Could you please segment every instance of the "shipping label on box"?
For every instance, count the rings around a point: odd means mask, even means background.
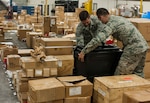
[[[42,77],[43,75],[43,70],[41,69],[35,69],[35,77]]]

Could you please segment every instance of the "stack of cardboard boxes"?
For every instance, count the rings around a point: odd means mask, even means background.
[[[79,76],[70,76],[66,77],[59,77],[58,79],[54,78],[41,79],[37,80],[30,80],[29,83],[29,87],[28,102],[31,103],[91,103],[91,98],[93,90],[93,84],[88,81],[85,77]]]
[[[44,77],[57,76],[58,73],[57,68],[57,59],[56,59],[51,56],[47,56],[45,60],[43,61],[45,62],[38,62],[32,57],[21,57],[20,62],[22,67],[26,74],[26,77]]]

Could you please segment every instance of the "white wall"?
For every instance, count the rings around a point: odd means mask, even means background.
[[[98,8],[103,7],[109,9],[117,7],[116,6],[116,0],[93,0],[93,3],[97,3],[98,7]],[[128,4],[129,6],[130,7],[134,5],[135,4],[140,4],[140,0],[138,1],[133,1],[129,0],[131,1],[127,0],[128,1],[124,0],[118,0],[118,4]],[[28,0],[28,4],[26,5],[33,6],[37,6],[39,4],[43,4],[44,5],[45,4],[45,0]],[[150,11],[150,6],[149,8],[150,2],[150,1],[143,1],[143,6],[144,4],[143,8],[143,12]],[[52,8],[52,5],[55,5],[55,0],[48,0],[48,4],[50,5],[50,9],[49,13],[51,14],[51,12],[50,12]],[[79,0],[79,7],[81,7],[82,3],[87,1],[89,0]]]
[[[28,0],[28,1],[27,5],[30,6],[34,6],[43,5],[44,6],[46,2],[46,0]],[[51,10],[53,5],[55,5],[55,0],[48,0],[49,9],[49,13],[51,16]]]

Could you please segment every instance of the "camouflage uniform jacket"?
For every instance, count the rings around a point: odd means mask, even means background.
[[[98,31],[102,30],[106,30],[105,29],[106,26],[100,22],[96,16],[91,16],[90,19],[90,25],[88,26],[84,26],[81,21],[80,23],[79,23],[76,30],[76,36],[77,46],[81,46],[84,47],[89,43],[90,43],[92,39],[97,37]],[[87,53],[94,49],[98,46],[101,45],[102,40],[97,40],[96,43],[96,45],[91,44],[93,45],[88,44],[92,47],[92,49],[90,48],[86,51],[84,52]],[[107,31],[108,31],[112,31],[108,29]],[[108,32],[110,33],[112,32]]]
[[[107,38],[110,34],[115,38],[120,41],[122,41],[124,48],[124,52],[128,54],[138,54],[146,51],[149,47],[146,41],[142,35],[131,22],[124,18],[119,16],[115,16],[111,15],[109,20],[106,25],[108,26],[106,30],[105,30],[100,31],[99,29],[98,33],[95,38],[94,38],[86,45],[82,51],[82,52],[86,54],[87,53],[93,50],[95,48],[91,46],[94,45],[100,44],[98,43],[101,41],[103,41],[107,39]],[[106,31],[109,30],[111,31]]]

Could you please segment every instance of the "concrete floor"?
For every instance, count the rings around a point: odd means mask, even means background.
[[[5,67],[1,60],[0,61],[0,103],[20,103],[17,98],[18,97],[14,95],[15,91],[13,90],[11,90],[11,89],[8,78],[5,72],[7,71],[4,69]],[[13,31],[5,33],[5,39],[8,39],[5,41],[11,42],[15,43],[13,44],[15,45],[19,48],[27,48],[26,43],[21,41],[18,41],[16,34],[16,31]]]

